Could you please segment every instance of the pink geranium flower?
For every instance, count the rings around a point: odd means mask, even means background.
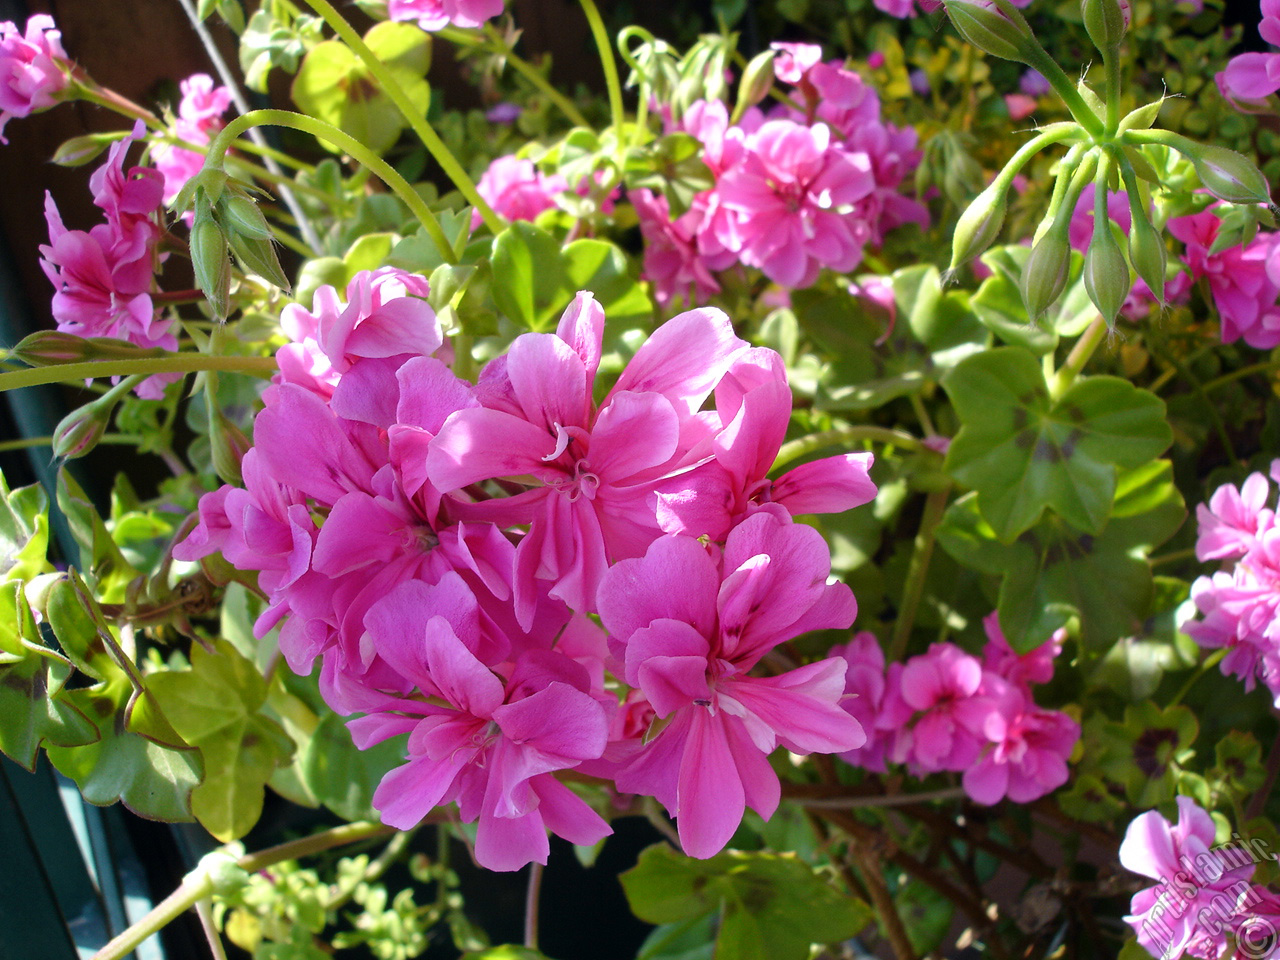
[[[1261,100],[1280,89],[1280,53],[1270,52],[1250,52],[1233,57],[1219,79],[1226,95],[1243,100]],[[1280,47],[1280,0],[1261,0],[1260,6],[1262,17],[1259,27],[1259,32],[1264,40],[1274,46]]]
[[[38,14],[28,18],[24,34],[10,21],[0,22],[0,143],[8,143],[2,132],[10,118],[21,118],[54,105],[58,95],[67,85],[67,71],[71,67],[61,44],[61,36],[51,16]]]
[[[211,77],[205,74],[195,74],[180,83],[182,96],[172,134],[179,139],[200,146],[206,145],[223,125],[222,116],[230,106],[232,98],[229,88],[215,85]],[[204,163],[204,154],[171,144],[159,143],[152,148],[152,160],[164,177],[164,202],[168,204],[173,201],[189,179],[199,173]]]
[[[555,207],[555,195],[566,190],[568,186],[562,177],[542,174],[530,160],[511,156],[504,156],[494,159],[476,184],[478,192],[498,214],[508,220],[534,221],[541,212]],[[473,211],[472,228],[476,227],[481,223],[478,211]]]
[[[913,657],[894,672],[892,664],[883,709],[877,723],[885,729],[898,732],[889,757],[896,762],[907,762],[910,767],[923,773],[945,770],[964,770],[976,760],[982,748],[982,738],[965,719],[984,677],[978,660],[950,643],[934,643],[926,653]],[[985,713],[987,708],[979,704],[976,710]],[[905,727],[915,717],[908,734]]]
[[[1193,278],[1206,278],[1221,318],[1223,343],[1230,343],[1243,338],[1248,345],[1260,349],[1270,349],[1280,344],[1280,250],[1279,235],[1262,231],[1247,245],[1233,247],[1214,253],[1209,252],[1218,233],[1220,222],[1210,209],[1198,214],[1170,219],[1168,226],[1169,232],[1186,245],[1185,260]]]
[[[1275,513],[1267,505],[1273,490],[1267,478],[1260,473],[1252,473],[1239,488],[1231,484],[1224,484],[1215,490],[1208,503],[1196,505],[1197,530],[1196,555],[1201,562],[1226,558],[1233,559],[1243,557],[1257,544],[1258,536],[1271,528],[1275,522]]]
[[[388,18],[394,21],[416,21],[423,30],[436,31],[450,25],[467,28],[478,27],[486,21],[502,13],[504,6],[503,0],[388,0]]]
[[[725,247],[738,251],[742,263],[759,268],[777,283],[791,288],[811,286],[823,266],[839,271],[851,270],[860,262],[869,231],[865,224],[846,216],[854,204],[875,189],[870,159],[862,153],[849,153],[832,145],[829,128],[822,124],[808,128],[787,119],[767,121],[748,141],[743,161],[725,172],[717,185],[720,206],[730,215],[716,225],[718,238]]]
[[[1158,882],[1132,896],[1130,915],[1124,918],[1135,931],[1138,942],[1155,957],[1179,957],[1187,953],[1205,960],[1215,960],[1224,952],[1228,934],[1251,914],[1248,905],[1260,899],[1248,882],[1254,870],[1253,862],[1235,867],[1213,849],[1216,831],[1212,818],[1189,797],[1178,796],[1178,823],[1172,824],[1153,809],[1131,821],[1119,850],[1119,860],[1126,869]],[[1217,904],[1222,901],[1245,908],[1233,918],[1235,923],[1206,923],[1214,918],[1223,919]]]
[[[639,555],[660,532],[653,499],[660,488],[680,489],[680,476],[669,476],[689,443],[681,438],[700,425],[694,414],[745,343],[736,337],[726,315],[705,308],[684,313],[662,325],[637,352],[598,408],[591,393],[601,357],[604,315],[597,301],[584,291],[566,311],[555,334],[524,334],[516,339],[508,353],[487,365],[475,390],[481,406],[452,413],[430,445],[426,470],[434,486],[448,493],[488,479],[503,478],[529,486],[514,497],[455,504],[457,515],[505,524],[528,523],[531,527],[517,549],[516,611],[522,620],[530,616],[535,580],[551,581],[551,594],[581,612],[592,611],[599,582],[610,560]]]
[[[721,291],[720,287],[697,248],[697,231],[704,218],[706,199],[696,199],[692,207],[675,220],[670,219],[667,198],[639,188],[628,194],[638,216],[644,243],[643,276],[653,284],[654,295],[660,305],[665,306],[673,302],[696,302]]]
[[[432,588],[406,582],[369,612],[368,644],[403,681],[408,693],[371,694],[364,717],[348,722],[361,749],[399,733],[408,732],[408,762],[385,775],[372,798],[385,823],[405,830],[416,826],[435,806],[456,801],[463,822],[477,821],[476,860],[487,869],[513,871],[532,861],[545,863],[549,852],[547,829],[577,844],[592,845],[612,832],[605,822],[552,774],[599,757],[604,750],[608,725],[604,708],[591,694],[588,669],[565,656],[548,651],[528,652],[515,661],[504,680],[472,652],[479,641],[479,612],[472,595],[453,573]],[[423,619],[403,616],[404,591],[422,592],[421,607],[437,612]]]
[[[598,598],[602,623],[624,651],[626,682],[642,691],[658,716],[670,722],[617,774],[618,789],[654,795],[676,819],[682,847],[691,856],[707,859],[725,846],[748,806],[768,819],[779,802],[780,784],[766,758],[779,744],[796,753],[848,751],[864,744],[866,736],[859,723],[839,706],[847,663],[837,656],[771,677],[750,677],[750,670],[777,644],[808,630],[847,626],[857,612],[853,595],[844,584],[826,584],[831,562],[825,542],[815,529],[794,524],[777,509],[752,515],[730,533],[720,558],[692,537],[668,536],[655,540],[643,557],[618,562],[604,576]]]

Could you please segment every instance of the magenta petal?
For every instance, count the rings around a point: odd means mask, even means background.
[[[431,444],[427,462],[428,475],[433,485],[443,492],[448,492],[485,479],[533,474],[539,476],[550,473],[543,458],[554,451],[556,444],[554,435],[521,418],[495,410],[475,408],[454,412],[445,422]]]
[[[536,778],[529,783],[538,800],[538,811],[547,829],[571,843],[582,846],[592,845],[613,832],[609,825],[579,797],[566,786],[550,776],[544,775]]]
[[[680,432],[679,419],[669,400],[659,394],[640,394],[616,391],[600,411],[592,430],[589,460],[592,469],[605,483],[618,484],[666,464],[676,453]]]
[[[506,372],[514,392],[527,420],[534,425],[553,431],[556,425],[586,427],[591,405],[591,390],[582,359],[565,341],[553,334],[528,333],[517,337],[507,354]]]
[[[965,771],[962,780],[965,792],[976,802],[986,805],[992,805],[1004,798],[1009,788],[1009,776],[1010,770],[1008,765],[994,763],[989,754]]]
[[[730,365],[735,355],[749,345],[734,334],[729,318],[722,311],[712,308],[701,308],[680,314],[659,327],[633,357],[619,378],[613,391],[655,392],[665,395],[681,413],[690,414],[695,412]]]
[[[798,466],[784,474],[773,484],[772,500],[784,506],[792,515],[826,513],[839,513],[870,502],[875,498],[877,489],[867,473],[874,459],[871,453],[853,453],[822,459]]]
[[[497,707],[491,715],[506,739],[518,747],[519,759],[507,758],[509,770],[504,770],[504,779],[510,775],[509,785],[536,775],[574,765],[578,761],[597,758],[603,753],[607,738],[606,722],[602,705],[589,695],[562,683],[554,683],[524,699]]]
[[[375,791],[372,804],[379,810],[383,823],[401,830],[413,829],[440,802],[453,783],[459,770],[469,755],[459,755],[456,760],[452,757],[443,761],[416,758],[386,774]]]
[[[736,718],[726,716],[724,726],[727,740],[743,787],[745,803],[768,821],[776,810],[780,800],[781,790],[778,776],[769,763],[767,754],[755,744],[742,723],[736,722]]]
[[[719,585],[719,576],[714,562],[703,545],[691,537],[667,536],[654,540],[644,558],[619,561],[605,573],[596,599],[605,629],[624,643],[633,633],[657,619],[675,619],[689,624],[701,635],[708,636],[715,623],[715,595]]]
[[[1244,53],[1233,58],[1228,64],[1224,73],[1224,81],[1229,93],[1237,98],[1253,100],[1265,98],[1280,89],[1280,77],[1276,66],[1280,64],[1280,55],[1275,53]]]
[[[291,384],[283,384],[272,388],[267,406],[257,417],[254,425],[255,445],[265,466],[275,480],[327,504],[333,504],[351,490],[370,490],[373,471],[367,460],[342,430],[324,400],[304,388]]]
[[[390,504],[361,492],[354,492],[344,496],[334,504],[317,537],[312,562],[314,569],[330,577],[337,577],[370,563],[390,561],[402,552],[405,539],[412,532],[407,518],[393,511]]]
[[[829,659],[806,665],[775,677],[739,679],[726,683],[726,693],[769,727],[790,751],[802,754],[813,752],[836,753],[858,748],[866,744],[866,734],[860,723],[840,706],[839,701],[844,691],[846,661],[840,658]]]
[[[503,686],[501,680],[479,661],[456,636],[447,621],[442,617],[436,616],[427,621],[425,628],[426,663],[430,678],[446,700],[472,716],[488,719],[503,700]]]
[[[585,368],[587,384],[593,383],[600,363],[605,317],[603,309],[589,291],[580,291],[562,316],[555,334],[568,344],[581,359]]]
[[[400,387],[395,423],[415,426],[434,434],[438,433],[445,420],[454,411],[477,406],[469,385],[460,379],[442,362],[432,357],[415,357],[402,364],[395,373]]]
[[[728,744],[724,727],[727,718],[713,715],[707,708],[691,707],[692,718],[680,765],[676,819],[682,848],[687,855],[700,859],[708,859],[721,851],[738,827],[745,809],[745,794],[735,761]]]

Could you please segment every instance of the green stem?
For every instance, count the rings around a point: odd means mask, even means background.
[[[222,159],[230,145],[241,133],[254,126],[273,125],[296,129],[334,144],[365,166],[386,183],[418,219],[447,263],[457,263],[457,258],[434,214],[424,200],[394,168],[358,140],[327,123],[299,113],[274,109],[263,109],[249,112],[236,118],[220,131],[209,146],[205,167],[221,167]]]
[[[942,519],[950,496],[951,489],[950,484],[931,492],[927,496],[908,571],[888,653],[888,662],[900,662],[904,657],[918,606],[921,600],[935,542],[937,528]]]
[[[1113,138],[1117,133],[1121,117],[1120,108],[1121,82],[1118,44],[1102,50],[1105,79],[1106,107],[1106,135]]]
[[[183,373],[205,370],[218,370],[267,377],[279,369],[273,357],[212,356],[203,354],[185,353],[141,358],[77,362],[21,370],[0,374],[0,392],[14,389],[51,383],[74,382],[93,378],[176,372]]]
[[[504,221],[479,194],[475,185],[452,153],[427,122],[421,112],[411,101],[390,71],[328,0],[306,0],[307,4],[324,20],[358,57],[401,113],[408,124],[439,165],[445,174],[466,198],[467,202],[478,210],[487,228],[496,235],[503,229]],[[456,258],[449,258],[450,263],[456,262]]]
[[[18,439],[0,442],[0,452],[6,452],[52,445],[52,436],[43,436]],[[140,443],[143,439],[140,435],[124,434],[107,434],[95,441],[99,444],[134,445]]]
[[[1267,361],[1246,366],[1208,381],[1201,387],[1205,394],[1227,384],[1257,373],[1274,372],[1280,367],[1280,362],[1274,361]]]
[[[1091,323],[1078,340],[1055,376],[1050,391],[1051,397],[1056,400],[1066,393],[1106,335],[1108,328],[1105,319],[1099,315]]]
[[[921,441],[904,432],[872,425],[854,425],[813,434],[785,443],[780,449],[771,468],[771,472],[807,454],[830,446],[846,446],[851,443],[866,440],[880,442],[915,452],[925,448]]]
[[[557,89],[534,65],[517,55],[499,31],[491,23],[486,23],[483,28],[488,44],[478,41],[471,33],[454,28],[446,28],[437,32],[438,36],[460,45],[481,46],[488,51],[501,53],[505,60],[533,86],[546,97],[576,126],[590,127],[590,123],[572,101]]]
[[[1179,704],[1198,680],[1206,674],[1224,658],[1227,652],[1227,648],[1220,648],[1204,659],[1193,674],[1165,707],[1167,709]]]
[[[214,883],[206,871],[197,870],[187,877],[180,886],[137,923],[125,930],[94,954],[92,960],[120,960],[146,939],[202,900],[214,894]],[[297,859],[332,848],[393,832],[391,828],[379,823],[357,822],[340,826],[308,837],[274,846],[239,858],[237,865],[248,873],[256,872],[283,861]]]
[[[604,71],[613,126],[615,131],[617,147],[616,152],[620,159],[624,142],[623,125],[625,119],[620,81],[614,52],[599,12],[593,0],[579,0],[587,19],[597,47]]]
[[[134,120],[142,120],[151,130],[163,130],[164,124],[154,113],[114,91],[101,86],[77,67],[72,73],[71,97],[92,103]]]

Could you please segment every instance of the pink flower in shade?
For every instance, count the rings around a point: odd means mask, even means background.
[[[770,45],[772,49],[778,52],[773,61],[774,72],[777,79],[789,84],[799,84],[814,66],[823,60],[821,46],[814,44],[775,42]]]
[[[913,657],[904,664],[890,666],[889,682],[878,724],[883,729],[899,732],[891,748],[890,759],[896,762],[907,762],[910,768],[925,773],[943,770],[964,770],[978,758],[983,742],[966,719],[983,679],[982,667],[978,660],[950,643],[934,643],[926,653]],[[907,735],[906,728],[912,716],[916,718]]]
[[[846,137],[845,148],[866,155],[870,162],[875,185],[870,193],[856,204],[854,214],[867,224],[871,232],[871,243],[881,244],[887,231],[908,223],[915,223],[926,230],[930,222],[928,210],[919,202],[901,193],[902,184],[918,165],[922,154],[917,148],[917,133],[912,127],[901,128],[874,120],[858,124]]]
[[[536,580],[551,582],[551,594],[579,612],[592,612],[599,583],[610,560],[640,555],[660,530],[655,509],[655,494],[682,489],[678,466],[692,430],[702,431],[695,412],[746,343],[735,337],[729,319],[718,310],[702,309],[682,313],[659,328],[635,355],[598,408],[591,394],[602,350],[604,311],[585,291],[567,309],[555,334],[525,334],[516,339],[508,353],[485,366],[475,392],[481,406],[452,413],[431,442],[426,464],[431,483],[445,493],[501,477],[530,486],[516,496],[471,503],[456,501],[451,509],[461,518],[531,526],[517,548],[516,612],[525,623]]]
[[[1019,122],[1034,114],[1038,106],[1037,100],[1024,94],[1019,93],[1015,94],[1006,94],[1004,98],[1010,118],[1014,123]]]
[[[435,31],[451,25],[466,28],[478,27],[488,20],[501,14],[504,7],[503,0],[388,0],[388,17],[393,21],[416,21],[423,30]]]
[[[852,154],[831,145],[829,128],[822,123],[809,128],[785,119],[766,122],[749,140],[743,161],[725,172],[716,187],[721,207],[730,215],[717,225],[718,240],[727,248],[737,250],[742,263],[761,269],[773,281],[792,288],[811,286],[823,266],[839,271],[852,270],[862,258],[862,248],[871,233],[864,223],[846,216],[852,206],[875,188],[870,159],[864,154]]]
[[[182,96],[172,132],[175,137],[186,142],[202,146],[209,143],[214,133],[223,127],[222,114],[230,107],[232,98],[229,88],[215,85],[211,77],[205,74],[195,74],[180,83]],[[204,154],[171,144],[155,144],[152,150],[152,161],[164,176],[164,201],[167,205],[176,197],[188,180],[203,168]]]
[[[1031,684],[1043,684],[1052,679],[1055,659],[1060,654],[1067,635],[1065,629],[1058,630],[1046,641],[1028,652],[1019,654],[1011,648],[1000,627],[997,612],[993,612],[983,619],[983,626],[988,639],[983,651],[983,669],[1017,686],[1028,689]]]
[[[984,749],[975,762],[964,766],[963,785],[966,793],[978,803],[992,805],[1007,797],[1014,802],[1025,803],[1050,793],[1066,782],[1069,775],[1067,759],[1081,736],[1080,726],[1063,712],[1037,708],[1026,689],[990,673],[985,673],[981,695],[958,706],[957,717],[984,742]]]
[[[568,189],[564,179],[558,175],[548,176],[538,171],[532,161],[510,155],[494,159],[477,184],[478,192],[498,214],[508,220],[533,221],[542,212],[555,207],[554,195]],[[472,221],[473,230],[481,223],[479,213],[475,210]]]
[[[65,69],[70,66],[67,56],[61,45],[61,35],[50,16],[38,13],[28,19],[24,35],[12,21],[0,22],[0,143],[9,143],[3,135],[4,128],[10,118],[21,118],[53,106],[68,81]]]
[[[864,631],[855,635],[848,644],[832,647],[830,655],[841,657],[847,662],[845,674],[845,696],[841,701],[842,707],[856,719],[866,734],[867,740],[861,747],[841,753],[840,757],[852,765],[876,772],[886,772],[886,738],[876,728],[876,718],[879,713],[886,689],[884,652],[874,634]]]
[[[365,716],[348,722],[358,747],[364,748],[399,733],[408,732],[408,762],[385,775],[372,798],[385,824],[410,830],[438,805],[456,801],[463,822],[477,821],[476,860],[487,869],[511,871],[533,861],[545,864],[549,850],[547,829],[577,844],[592,845],[612,832],[605,822],[552,774],[602,755],[608,724],[603,706],[591,693],[587,668],[552,651],[528,651],[515,660],[503,676],[496,673],[473,652],[479,642],[479,610],[467,587],[454,575],[448,574],[434,587],[405,582],[369,611],[367,643],[402,681],[387,693],[370,691]],[[437,611],[426,618],[405,616],[406,608]],[[403,592],[421,594],[406,606]]]
[[[636,211],[644,243],[643,275],[653,286],[655,298],[664,307],[673,302],[697,302],[720,291],[720,287],[697,248],[697,230],[704,217],[705,201],[697,200],[691,208],[675,220],[670,219],[667,198],[645,189],[629,191],[628,196]]]
[[[875,6],[878,10],[900,19],[908,18],[915,13],[915,5],[914,0],[873,0]]]
[[[848,751],[864,744],[865,734],[857,721],[840,707],[847,661],[834,657],[775,676],[755,677],[748,674],[764,655],[780,643],[808,630],[847,626],[857,613],[853,595],[844,584],[826,584],[831,564],[827,546],[815,529],[792,523],[782,511],[772,510],[750,516],[729,534],[721,555],[692,538],[672,535],[654,541],[643,557],[620,561],[604,575],[599,595],[601,621],[624,652],[626,682],[642,691],[666,726],[615,777],[620,790],[654,795],[676,819],[682,847],[691,857],[708,858],[721,850],[739,824],[746,806],[769,818],[778,804],[781,786],[766,757],[780,744],[795,753]]]
[[[1233,57],[1219,78],[1225,94],[1230,97],[1243,100],[1260,100],[1280,90],[1280,53],[1270,52],[1250,52]],[[1259,32],[1264,40],[1273,46],[1280,47],[1280,0],[1261,0],[1261,20]]]
[[[1221,559],[1237,559],[1244,556],[1257,544],[1259,535],[1272,528],[1275,522],[1275,512],[1266,506],[1273,492],[1270,483],[1261,473],[1252,473],[1239,488],[1231,484],[1224,484],[1216,489],[1207,504],[1199,504],[1196,509],[1198,529],[1196,545],[1196,557],[1202,562]]]
[[[1169,232],[1186,245],[1185,261],[1193,278],[1206,277],[1221,319],[1223,343],[1230,343],[1243,338],[1248,345],[1260,349],[1270,349],[1280,344],[1280,260],[1280,245],[1277,234],[1260,231],[1252,242],[1213,253],[1209,251],[1218,233],[1220,222],[1210,209],[1198,214],[1171,219],[1168,224]]]
[[[1153,809],[1131,821],[1119,850],[1120,863],[1128,870],[1158,882],[1134,895],[1130,906],[1131,914],[1123,919],[1134,929],[1138,942],[1155,957],[1180,957],[1187,954],[1207,960],[1216,960],[1227,947],[1227,935],[1253,912],[1231,909],[1227,915],[1237,923],[1206,923],[1206,919],[1221,918],[1220,903],[1242,906],[1263,900],[1248,882],[1255,868],[1252,862],[1236,867],[1213,848],[1216,830],[1212,818],[1189,797],[1178,796],[1178,823],[1172,824]]]

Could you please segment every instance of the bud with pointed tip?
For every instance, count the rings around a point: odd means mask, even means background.
[[[1113,324],[1128,295],[1132,285],[1128,266],[1123,253],[1112,231],[1110,220],[1095,214],[1093,236],[1084,256],[1083,279],[1087,293],[1110,328]]]
[[[1034,41],[1029,34],[1024,33],[1022,26],[1007,17],[988,0],[944,0],[946,9],[955,28],[966,41],[983,51],[1002,58],[1026,63],[1025,52],[1028,40]]]
[[[1167,248],[1162,238],[1147,218],[1146,213],[1130,194],[1131,226],[1128,238],[1130,260],[1136,273],[1146,284],[1162,308],[1165,303],[1164,289],[1167,264]]]
[[[206,297],[211,305],[216,319],[224,320],[229,312],[229,299],[231,272],[228,243],[208,204],[200,202],[198,197],[196,213],[189,235],[189,248],[196,285]]]
[[[32,366],[44,366],[93,360],[145,356],[148,352],[130,343],[109,338],[87,338],[75,334],[57,331],[39,331],[26,337],[9,352],[9,356]]]
[[[210,411],[210,432],[211,458],[215,471],[224,482],[234,485],[242,483],[241,462],[252,445],[244,433],[217,408],[213,407]]]
[[[1021,276],[1021,291],[1029,319],[1035,321],[1061,296],[1070,274],[1071,264],[1071,247],[1064,231],[1057,229],[1055,224],[1034,244],[1025,264]]]
[[[1271,203],[1269,186],[1265,177],[1254,163],[1243,155],[1224,147],[1198,144],[1199,149],[1194,152],[1183,151],[1191,160],[1204,186],[1218,199],[1234,203]]]
[[[1086,30],[1095,46],[1101,51],[1113,49],[1121,43],[1128,28],[1130,20],[1129,0],[1082,0],[1081,13]]]
[[[751,59],[744,70],[739,86],[738,96],[731,122],[736,123],[749,108],[763,101],[774,83],[775,75],[773,61],[778,51],[770,49],[761,52]]]
[[[950,270],[954,270],[982,253],[993,243],[1000,232],[1007,210],[1007,195],[1010,184],[1000,175],[967,206],[957,223],[953,236]]]
[[[54,456],[60,459],[72,459],[84,456],[94,449],[106,431],[114,403],[102,409],[97,400],[79,408],[66,415],[53,430],[51,444]]]

